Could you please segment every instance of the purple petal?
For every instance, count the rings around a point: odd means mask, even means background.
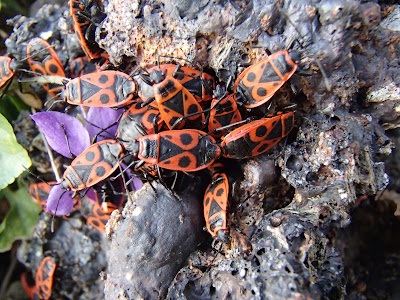
[[[90,200],[93,202],[97,202],[96,193],[93,188],[91,188],[86,192],[85,196]]]
[[[30,116],[31,117],[44,134],[47,141],[52,149],[64,156],[70,158],[72,158],[68,149],[68,145],[70,149],[71,153],[76,156],[83,152],[90,144],[89,134],[80,121],[75,118],[64,113],[50,111],[48,112],[40,112]],[[67,138],[69,140],[67,145]]]
[[[132,181],[132,185],[133,184],[136,191],[140,189],[143,185],[143,183],[140,179],[136,178],[135,177]]]
[[[121,114],[123,110],[116,110],[111,108],[105,107],[89,107],[87,114],[87,120],[86,127],[89,133],[91,139],[93,139],[95,135],[104,129],[107,129],[101,133],[97,139],[98,141],[106,139],[114,138],[117,130],[118,125],[116,122]],[[116,124],[109,128],[106,128],[114,123]]]
[[[74,198],[72,198],[72,196],[74,192],[72,191],[67,191],[63,189],[61,189],[60,185],[57,185],[52,187],[49,194],[47,202],[47,210],[53,214],[58,215],[66,215],[70,213],[73,207],[74,202]],[[58,207],[57,205],[58,202]]]

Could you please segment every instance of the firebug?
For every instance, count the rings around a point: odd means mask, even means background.
[[[279,113],[275,116],[262,118],[243,125],[240,127],[235,129],[222,138],[221,149],[224,156],[229,158],[240,159],[256,156],[265,152],[274,146],[283,138],[288,135],[294,126],[294,112],[288,112],[286,113]]]
[[[117,71],[106,70],[99,72],[87,74],[69,81],[63,91],[61,96],[69,103],[75,105],[106,107],[114,107],[129,104],[133,101],[133,97],[136,89],[135,83],[130,76],[124,73]]]
[[[212,164],[220,155],[221,151],[214,138],[199,130],[191,129],[184,129],[182,130],[169,130],[161,132],[157,134],[152,134],[138,137],[134,144],[132,154],[140,160],[166,169],[180,171],[194,172],[205,168]]]
[[[40,264],[36,274],[35,280],[36,286],[38,289],[38,294],[40,299],[50,299],[53,283],[53,279],[57,264],[56,263],[54,259],[54,258],[48,256],[43,259]]]
[[[72,78],[76,78],[82,76],[86,74],[89,74],[97,71],[97,68],[95,64],[90,61],[87,57],[78,57],[69,62],[69,66],[70,76]]]
[[[70,11],[72,16],[74,29],[77,37],[78,41],[86,55],[91,59],[97,58],[101,56],[102,51],[99,47],[95,40],[95,32],[97,25],[103,21],[106,16],[100,7],[98,1],[88,0],[70,0],[69,4],[70,6]]]
[[[207,188],[205,193],[203,202],[204,214],[207,229],[212,236],[223,242],[227,241],[228,236],[227,215],[228,202],[229,190],[229,183],[226,174],[219,172],[215,172],[212,178],[212,181]]]
[[[27,69],[28,67],[26,63],[25,64],[26,59],[18,60],[14,58],[11,58],[7,56],[0,56],[0,89],[4,89],[0,97],[1,98],[10,85],[14,76],[20,72],[20,71],[29,72]]]
[[[236,123],[241,121],[242,119],[241,115],[239,111],[233,94],[227,96],[221,100],[217,98],[214,99],[211,104],[211,107],[215,106],[210,112],[208,125],[208,129],[212,136],[218,138],[222,136],[227,131],[225,130],[215,131],[216,129],[232,124]]]
[[[200,105],[193,95],[177,79],[167,73],[167,70],[161,70],[157,68],[151,71],[148,75],[141,74],[140,78],[148,83],[152,88],[154,98],[157,102],[161,116],[169,129],[173,129],[192,128],[201,129],[204,125],[205,118]],[[143,99],[143,107],[153,101],[153,98]],[[143,88],[139,88],[139,97],[143,92]],[[187,118],[184,117],[191,114],[191,116]],[[194,113],[199,113],[195,115],[193,115]],[[179,123],[176,122],[180,119]]]
[[[106,178],[110,175],[118,168],[120,161],[120,156],[123,150],[121,145],[114,140],[103,140],[92,145],[74,159],[69,167],[65,170],[61,184],[62,189],[77,191],[93,186]]]
[[[75,78],[88,74],[96,72],[105,70],[107,68],[109,60],[108,59],[108,54],[104,53],[102,53],[100,57],[96,59],[91,61],[90,59],[85,56],[76,58],[69,62],[69,70],[70,76],[71,78]]]
[[[35,76],[50,75],[55,75],[65,77],[63,65],[56,51],[52,48],[48,42],[40,38],[34,38],[28,43],[27,48],[27,52],[28,62],[30,69],[34,72]],[[61,87],[56,85],[50,84],[44,84],[43,87],[51,96],[55,96],[57,94],[61,91]]]
[[[26,271],[20,275],[22,276],[20,277],[22,286],[24,290],[29,297],[31,299],[35,299],[35,297],[39,297],[38,293],[38,289],[33,278],[32,277],[30,272]]]
[[[91,212],[87,218],[87,222],[91,225],[98,230],[102,232],[105,232],[105,227],[107,223],[110,218],[110,214],[109,213],[105,213],[102,208],[97,202],[93,202],[93,206]]]
[[[156,70],[164,71],[166,76],[170,76],[178,80],[182,85],[185,88],[193,95],[198,102],[207,101],[212,100],[212,93],[215,87],[215,81],[214,77],[208,74],[198,70],[187,67],[181,67],[180,65],[168,64],[161,64],[161,65],[152,67],[146,70],[149,74]],[[154,101],[154,92],[151,84],[149,84],[148,80],[143,80],[139,75],[138,82],[138,94],[141,99],[146,102]]]
[[[266,58],[245,69],[238,77],[234,85],[234,92],[238,100],[247,108],[253,108],[261,105],[267,102],[284,83],[293,75],[297,68],[297,61],[299,61],[299,53],[295,51],[290,52],[283,50],[272,54]]]
[[[30,184],[29,187],[29,192],[32,198],[40,205],[41,205],[43,210],[46,210],[46,202],[52,185],[56,184],[56,182],[47,182],[49,183],[43,182],[38,182],[40,183]]]
[[[15,69],[12,63],[13,61],[10,57],[4,56],[0,56],[0,89],[4,87],[13,77],[15,73]]]
[[[122,117],[119,124],[117,132],[117,138],[124,147],[128,150],[130,149],[130,144],[134,141],[140,136],[143,135],[143,130],[145,134],[150,134],[157,133],[161,128],[164,123],[162,118],[160,117],[160,113],[156,102],[153,102],[143,108],[140,101],[132,104]]]

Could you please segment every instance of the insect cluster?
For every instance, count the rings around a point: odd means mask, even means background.
[[[46,103],[48,110],[57,107],[56,103],[63,101],[72,106],[79,105],[84,112],[87,107],[114,108],[120,115],[113,125],[119,124],[114,138],[108,138],[96,142],[96,138],[108,132],[109,128],[100,128],[95,137],[93,144],[76,156],[65,170],[61,182],[41,183],[30,185],[30,192],[33,198],[52,214],[60,214],[57,210],[64,200],[65,191],[74,191],[70,212],[80,208],[79,193],[93,187],[96,192],[93,197],[93,211],[86,221],[103,232],[112,211],[122,206],[133,176],[149,181],[157,180],[166,185],[166,177],[177,172],[191,173],[206,169],[210,169],[212,180],[205,192],[203,204],[206,227],[211,235],[221,241],[227,241],[229,234],[227,214],[230,186],[226,172],[228,166],[223,164],[219,158],[240,160],[265,153],[290,133],[295,123],[294,111],[287,111],[261,116],[257,109],[268,102],[279,88],[295,73],[299,59],[297,52],[281,51],[275,53],[244,70],[235,80],[231,94],[211,75],[201,69],[175,64],[160,64],[143,69],[139,68],[131,74],[110,68],[107,57],[95,42],[94,34],[96,27],[105,17],[100,6],[94,1],[70,0],[70,11],[76,36],[86,56],[72,60],[67,67],[63,65],[57,53],[48,42],[40,38],[32,38],[27,45],[26,53],[29,72],[20,68],[22,62],[6,57],[0,57],[0,87],[7,88],[15,74],[26,72],[34,75],[51,97],[51,103]],[[52,280],[43,280],[36,275],[35,291],[29,290],[43,299],[49,299]],[[54,274],[56,263],[46,257],[38,273],[45,272],[49,278]],[[63,191],[57,197],[57,205],[51,209],[46,201],[56,186]],[[173,190],[173,184],[167,187]],[[171,58],[177,61],[187,61]]]

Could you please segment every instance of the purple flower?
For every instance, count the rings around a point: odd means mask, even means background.
[[[117,130],[118,125],[117,121],[122,111],[106,107],[89,107],[87,114],[87,120],[86,127],[92,140],[97,133],[102,132],[98,136],[97,141],[108,139],[115,139],[115,135]],[[108,128],[108,127],[114,124],[112,127]],[[106,129],[103,131],[101,130]]]
[[[93,202],[97,202],[96,193],[93,188],[90,188],[86,193],[85,195],[87,199],[88,199]]]
[[[75,193],[72,191],[68,191],[61,188],[60,185],[57,185],[52,187],[48,196],[47,203],[47,210],[53,214],[58,215],[66,215],[70,213],[73,207],[74,203],[74,198],[71,196]]]
[[[80,121],[75,118],[64,113],[53,111],[46,112],[39,112],[31,116],[31,117],[44,134],[47,141],[52,149],[66,157],[71,158],[70,152],[76,156],[83,152],[90,144],[89,134]]]
[[[142,185],[143,187],[143,183],[140,179],[136,178],[134,178],[133,177],[132,182],[131,184],[135,187],[134,188],[136,191],[140,189],[141,189]]]

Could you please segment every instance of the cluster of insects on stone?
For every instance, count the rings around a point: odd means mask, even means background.
[[[161,169],[187,173],[210,169],[212,179],[205,192],[203,201],[205,222],[208,232],[223,243],[229,239],[228,211],[230,188],[226,167],[218,159],[223,158],[239,160],[256,156],[266,152],[288,135],[294,127],[295,119],[293,110],[255,118],[244,118],[243,111],[250,111],[266,104],[288,79],[295,73],[299,59],[298,52],[279,51],[256,63],[241,72],[234,83],[232,93],[228,94],[220,85],[216,85],[216,79],[202,70],[176,64],[160,64],[129,74],[115,70],[108,70],[107,54],[102,52],[94,40],[94,26],[106,17],[94,1],[70,0],[70,9],[76,35],[86,56],[70,61],[67,73],[56,52],[48,42],[39,38],[31,39],[27,45],[27,60],[30,71],[38,77],[55,76],[62,78],[63,86],[49,81],[42,85],[54,101],[85,107],[109,107],[122,110],[115,137],[95,142],[75,158],[65,170],[60,182],[31,184],[30,189],[31,196],[45,209],[51,185],[59,185],[62,189],[78,192],[97,186],[97,191],[92,213],[86,221],[101,231],[105,231],[105,225],[112,211],[122,206],[127,188],[122,172],[114,176],[122,162],[127,162],[130,176],[163,181]],[[17,60],[2,55],[0,59],[0,88],[6,89],[14,76],[22,71]],[[50,294],[43,285],[51,288],[51,281],[36,276],[36,285],[29,290],[41,299],[48,299]],[[39,272],[53,276],[56,263],[47,258]],[[74,209],[79,209],[81,199],[77,198]]]

